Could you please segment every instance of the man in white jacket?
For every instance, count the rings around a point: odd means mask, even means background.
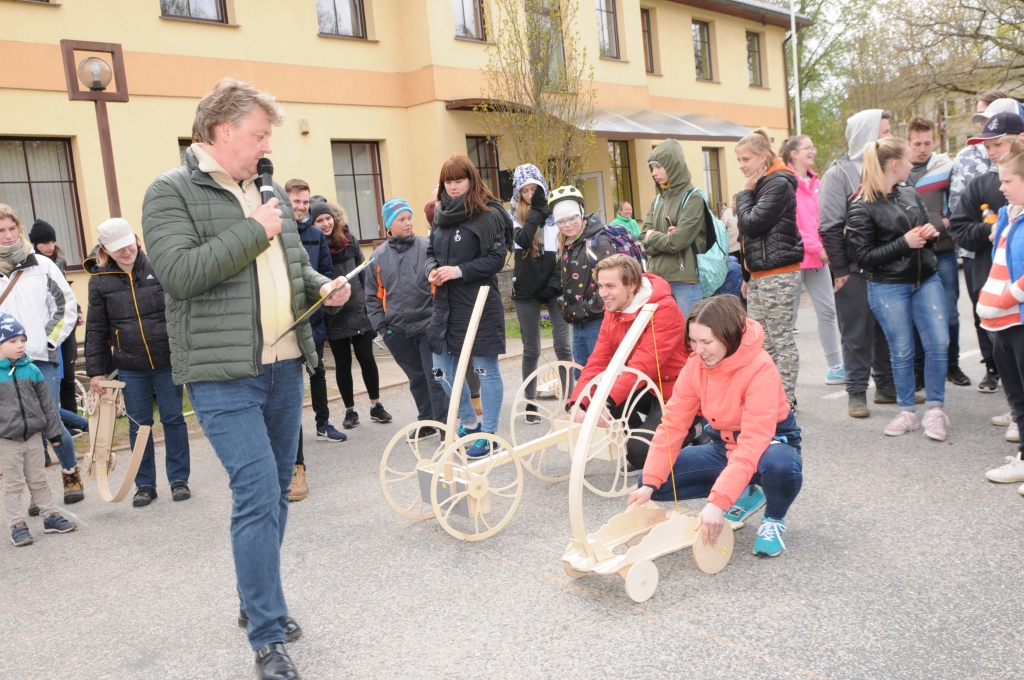
[[[18,319],[26,329],[28,339],[26,353],[43,374],[55,404],[59,404],[59,390],[60,380],[59,357],[60,345],[73,331],[77,322],[77,305],[75,297],[59,268],[48,258],[32,253],[30,242],[21,222],[10,206],[0,203],[0,296],[4,296],[0,309]],[[55,450],[62,469],[65,505],[84,500],[84,490],[71,436],[62,424],[62,445]]]

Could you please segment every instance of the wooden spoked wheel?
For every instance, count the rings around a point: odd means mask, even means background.
[[[582,370],[581,366],[573,362],[556,361],[544,364],[524,379],[513,403],[510,423],[512,444],[517,447],[551,433],[560,428],[557,421],[568,418],[565,405],[571,395],[571,376],[573,370]],[[545,481],[554,482],[566,481],[569,477],[570,459],[567,446],[563,451],[557,446],[550,446],[523,457],[522,463],[528,472]],[[526,396],[526,388],[535,379],[537,385],[556,384],[555,399],[531,399]],[[538,422],[530,422],[530,418],[536,418]]]
[[[656,382],[638,370],[624,366],[619,375],[629,380],[630,395],[623,407],[622,416],[607,422],[600,423],[590,442],[583,482],[584,486],[594,493],[606,497],[618,497],[629,493],[635,489],[635,478],[628,475],[627,447],[634,441],[647,446],[654,436],[656,430],[644,427],[644,416],[637,409],[647,392],[651,392],[664,413],[664,404]],[[570,451],[574,450],[580,431],[570,427],[567,436]],[[605,373],[601,373],[592,379],[585,387],[582,394],[591,394]],[[573,421],[580,415],[581,405],[578,401],[573,407],[569,415]]]
[[[380,481],[382,490],[389,505],[400,514],[411,519],[422,520],[433,516],[429,497],[424,497],[420,491],[423,487],[418,470],[422,464],[427,463],[439,456],[444,446],[439,434],[444,432],[445,426],[438,422],[429,420],[415,422],[397,433],[391,440],[384,451],[380,466]],[[433,427],[438,433],[425,438],[419,438],[420,429],[425,427]]]
[[[480,433],[461,438],[454,442],[432,463],[433,471],[430,489],[430,500],[434,515],[440,525],[451,535],[462,540],[473,541],[485,539],[497,533],[511,520],[521,499],[523,487],[523,476],[521,462],[511,452],[512,448],[505,440],[491,433]],[[490,443],[491,452],[478,458],[470,458],[466,453],[481,439]]]

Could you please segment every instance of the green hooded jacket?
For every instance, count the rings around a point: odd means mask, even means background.
[[[262,375],[263,336],[260,326],[259,297],[255,258],[270,245],[264,228],[255,219],[246,218],[236,198],[199,167],[194,153],[189,149],[184,164],[163,174],[152,183],[145,195],[143,206],[143,237],[155,272],[166,294],[166,322],[171,351],[172,379],[176,385],[206,381],[227,381]],[[274,183],[274,195],[278,198],[282,215],[281,243],[286,257],[293,315],[297,318],[319,299],[320,286],[330,281],[312,268],[299,236],[290,201],[282,188]],[[305,362],[313,367],[318,363],[309,323],[302,323],[294,330]],[[326,308],[326,313],[335,313],[338,308]]]
[[[666,188],[655,183],[658,194],[649,211],[643,225],[641,242],[644,246],[648,261],[647,270],[671,282],[699,283],[699,277],[696,257],[692,246],[696,244],[697,252],[702,253],[706,251],[705,214],[703,200],[695,192],[684,207],[683,198],[694,189],[681,145],[675,139],[667,139],[653,149],[647,163],[656,162],[662,165],[668,173],[669,183]],[[669,235],[666,217],[678,228]]]

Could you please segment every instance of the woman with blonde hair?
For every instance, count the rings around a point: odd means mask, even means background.
[[[797,176],[774,151],[767,131],[762,128],[742,138],[735,149],[740,169],[746,179],[736,199],[736,210],[744,254],[744,265],[751,275],[746,287],[748,316],[763,325],[765,334],[764,347],[775,362],[781,375],[787,398],[791,406],[797,405],[795,390],[799,366],[799,356],[794,336],[794,307],[801,280],[800,265],[804,258],[804,249],[797,223]]]
[[[906,141],[890,138],[868,143],[865,147],[861,184],[849,210],[847,234],[855,258],[867,280],[869,305],[882,328],[889,347],[900,412],[885,428],[884,435],[897,436],[916,430],[920,426],[916,414],[913,328],[917,329],[925,350],[926,412],[923,419],[924,435],[936,441],[945,441],[948,419],[943,410],[949,337],[946,294],[937,273],[937,258],[933,248],[940,233],[928,221],[928,212],[915,188],[902,185],[914,167]]]

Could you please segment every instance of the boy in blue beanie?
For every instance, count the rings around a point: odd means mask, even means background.
[[[54,447],[60,447],[62,428],[57,409],[41,372],[25,354],[27,336],[23,325],[9,314],[0,313],[0,472],[3,476],[3,502],[14,545],[18,547],[34,543],[28,528],[22,500],[26,486],[30,489],[44,519],[44,533],[67,533],[76,529],[77,525],[61,516],[54,501],[45,476],[44,453],[37,441],[28,442],[35,434],[44,431]]]

